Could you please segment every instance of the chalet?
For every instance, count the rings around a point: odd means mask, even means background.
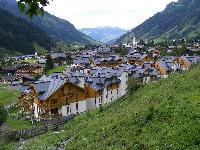
[[[11,66],[5,66],[7,67],[2,67],[1,70],[1,74],[11,76],[9,75],[14,75],[16,71],[16,68],[15,68]]]
[[[97,51],[99,53],[110,53],[110,48],[106,46],[100,46]]]
[[[48,118],[52,118],[60,116],[66,116],[70,114],[74,114],[84,112],[86,111],[86,94],[85,89],[75,84],[70,82],[68,78],[65,78],[61,76],[57,76],[49,77],[43,76],[40,80],[31,85],[23,87],[23,93],[22,93],[20,98],[19,99],[19,104],[21,107],[23,112],[28,112],[32,114],[33,111],[33,117],[37,119]]]
[[[177,57],[175,60],[176,63],[179,64],[180,68],[183,70],[188,70],[191,64],[192,63],[188,60],[190,59],[188,59],[184,56],[182,57]]]
[[[84,66],[87,67],[91,65],[93,61],[93,58],[89,55],[85,55],[83,56],[78,56],[73,59],[73,64],[78,65]]]
[[[38,64],[30,64],[26,63],[28,64],[24,64],[16,69],[16,73],[14,73],[18,76],[21,76],[22,77],[27,75],[32,76],[41,75],[43,72],[43,66]]]
[[[158,80],[158,72],[155,68],[149,67],[151,68],[147,68],[143,73],[143,79],[142,83],[147,83]]]
[[[18,85],[22,83],[22,79],[20,77],[16,76],[0,76],[0,84],[5,84]]]
[[[107,58],[100,58],[94,59],[94,64],[93,62],[94,66],[103,67],[115,67],[121,65],[123,62],[123,58],[121,57],[110,56]]]
[[[176,71],[179,70],[180,66],[179,68],[179,65],[172,61],[165,61],[159,60],[161,61],[158,61],[151,65],[153,67],[158,71],[159,75],[158,77],[161,78],[165,78],[167,77]]]
[[[46,59],[42,58],[39,58],[37,62],[37,63],[43,65],[44,67],[46,63]]]
[[[90,75],[87,79],[86,77],[86,86],[87,96],[86,96],[88,101],[89,107],[94,106],[98,107],[103,104],[108,103],[126,94],[127,85],[128,77],[128,73],[125,72],[119,68],[109,68],[103,67],[105,68],[97,67],[96,68],[92,68],[90,71]]]
[[[184,59],[186,59],[191,63],[199,63],[200,61],[200,57],[198,56],[182,56],[186,58]]]
[[[99,76],[95,77],[90,77],[86,79],[86,84],[85,86],[86,90],[87,104],[87,108],[90,109],[94,108],[95,107],[99,107],[99,106],[104,104],[109,103],[124,95],[125,93],[126,87],[122,88],[121,80],[119,79],[115,76],[106,77],[104,76]],[[122,91],[123,90],[125,91]]]
[[[53,61],[54,65],[54,66],[58,66],[66,64],[66,61],[67,57],[65,53],[60,53],[54,52],[56,53],[50,53],[50,55]]]
[[[10,66],[4,67],[2,69],[2,73],[6,75],[14,75],[22,77],[25,75],[29,75],[33,76],[42,74],[43,70],[43,69],[42,65],[37,64],[21,63],[17,63]]]
[[[146,61],[153,61],[153,56],[148,55],[148,54],[136,52],[132,52],[134,53],[130,53],[126,56],[126,60],[127,59],[129,64],[133,65],[136,64],[141,65]]]

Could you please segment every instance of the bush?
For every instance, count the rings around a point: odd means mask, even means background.
[[[4,123],[6,122],[8,113],[7,111],[1,103],[0,106],[0,126]]]
[[[129,79],[128,84],[128,90],[129,92],[133,92],[137,90],[139,87],[140,89],[141,84],[142,85],[140,81],[138,80],[140,79],[133,78],[131,79]]]
[[[17,131],[15,130],[13,130],[6,125],[2,125],[0,129],[0,138],[5,142],[17,141],[18,140],[17,135]]]

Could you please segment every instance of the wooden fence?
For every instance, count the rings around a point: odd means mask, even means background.
[[[43,134],[51,130],[57,129],[65,123],[70,120],[74,118],[76,116],[74,115],[69,115],[71,116],[64,117],[60,119],[54,120],[42,126],[35,126],[29,129],[25,129],[16,131],[16,138],[19,139],[26,139],[31,138],[35,136]]]

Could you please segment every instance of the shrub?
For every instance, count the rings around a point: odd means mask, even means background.
[[[13,130],[6,125],[2,125],[0,129],[0,138],[4,139],[2,140],[6,142],[17,141],[18,140],[17,135],[17,131],[15,130]]]
[[[0,126],[4,123],[6,122],[8,113],[7,111],[1,103],[0,106]]]
[[[137,90],[139,87],[140,89],[141,84],[142,85],[140,81],[138,80],[140,79],[132,78],[130,80],[129,78],[128,85],[128,90],[129,92],[133,92]]]

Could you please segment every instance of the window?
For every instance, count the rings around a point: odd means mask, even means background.
[[[52,99],[51,102],[51,104],[56,104],[57,102],[57,100],[56,99]]]
[[[71,113],[70,106],[67,106],[67,114],[70,114]]]
[[[96,105],[96,97],[95,99],[95,107]]]
[[[117,88],[117,96],[119,92]]]
[[[78,112],[78,103],[76,103],[76,109]]]
[[[70,105],[70,103],[68,101],[68,97],[66,97],[66,105]]]
[[[103,97],[101,96],[99,100],[99,103],[102,104],[102,101]]]
[[[112,90],[111,93],[112,95]]]

